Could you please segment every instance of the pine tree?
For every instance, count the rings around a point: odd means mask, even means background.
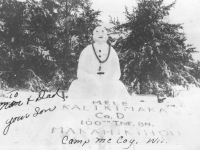
[[[14,86],[16,85],[24,87],[28,84],[28,87],[43,85],[51,81],[52,84],[64,87],[68,86],[71,80],[75,78],[79,55],[83,48],[91,42],[92,31],[95,27],[101,21],[97,19],[101,11],[96,11],[91,8],[91,4],[89,0],[41,0],[43,1],[28,0],[24,2],[20,2],[15,0],[0,0],[0,78],[8,82],[9,86]]]
[[[190,68],[189,68],[191,73],[195,78],[196,79],[200,82],[200,61],[199,60],[196,62],[191,63]]]
[[[169,15],[169,11],[175,4],[175,2],[169,5],[164,5],[163,0],[138,0],[138,6],[133,8],[133,10],[130,14],[126,7],[125,11],[126,19],[126,23],[120,24],[120,22],[115,20],[111,19],[111,23],[115,26],[109,30],[114,34],[118,34],[120,36],[116,42],[115,47],[119,53],[122,71],[122,79],[128,86],[130,91],[135,91],[138,93],[153,93],[155,94],[161,91],[169,93],[172,88],[172,86],[176,84],[181,85],[193,83],[199,85],[195,78],[191,75],[188,69],[189,64],[194,61],[190,53],[195,52],[195,48],[190,45],[185,45],[186,38],[181,24],[173,24],[166,22],[164,18]]]

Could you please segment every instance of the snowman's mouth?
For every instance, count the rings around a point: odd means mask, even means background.
[[[102,36],[98,38],[104,38]]]

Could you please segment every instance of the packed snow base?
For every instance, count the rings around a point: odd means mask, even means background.
[[[175,98],[168,98],[162,103],[157,103],[157,96],[147,95],[145,96],[133,95],[131,100],[123,100],[119,101],[103,100],[69,99],[63,96],[62,92],[53,92],[49,93],[45,92],[36,93],[17,91],[10,92],[8,91],[2,91],[5,97],[1,97],[1,111],[0,115],[1,119],[0,127],[1,133],[1,149],[9,149],[13,150],[20,149],[40,149],[44,150],[57,149],[91,149],[93,150],[98,149],[137,149],[141,150],[146,149],[161,149],[165,150],[172,149],[179,149],[183,150],[190,149],[199,149],[199,144],[198,140],[200,137],[199,133],[200,125],[199,116],[200,118],[199,103],[199,89],[192,89],[188,91],[181,92],[179,96]]]

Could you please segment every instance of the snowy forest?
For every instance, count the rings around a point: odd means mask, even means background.
[[[52,88],[59,88],[67,90],[72,81],[76,78],[76,74],[79,56],[81,52],[85,47],[93,42],[92,35],[94,28],[103,22],[97,18],[101,15],[101,11],[93,10],[91,0],[43,0],[39,1],[29,0],[22,2],[15,0],[0,0],[0,89],[12,88],[27,89],[33,91],[37,91],[41,89],[49,90]],[[117,52],[120,60],[121,73],[122,73],[121,79],[130,93],[145,94],[154,94],[161,92],[171,96],[174,85],[180,85],[187,87],[192,84],[200,88],[200,62],[193,59],[192,54],[197,52],[196,48],[192,44],[186,44],[187,39],[182,24],[169,24],[164,18],[169,15],[170,9],[176,5],[176,2],[166,6],[162,0],[137,0],[137,7],[133,7],[131,12],[124,8],[126,22],[122,23],[111,16],[110,23],[114,26],[107,29],[109,33],[109,42]]]

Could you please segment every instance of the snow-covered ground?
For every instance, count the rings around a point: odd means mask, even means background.
[[[121,100],[119,101],[98,100],[94,101],[90,100],[71,100],[65,97],[65,101],[61,92],[54,96],[55,92],[47,93],[41,92],[38,99],[38,93],[23,91],[1,91],[0,95],[5,95],[0,98],[1,105],[0,109],[0,150],[18,150],[39,149],[44,150],[77,149],[98,150],[102,149],[109,150],[123,150],[121,149],[139,150],[200,150],[200,101],[200,88],[191,87],[190,90],[182,90],[176,98],[169,97],[162,103],[157,103],[157,97],[152,95],[132,95],[132,101]],[[90,140],[91,141],[83,145],[83,143],[70,143],[70,139]],[[111,139],[108,143],[100,144],[96,141],[98,137],[107,139]]]

